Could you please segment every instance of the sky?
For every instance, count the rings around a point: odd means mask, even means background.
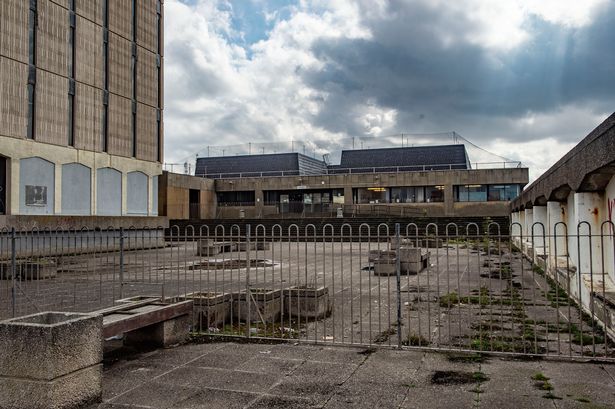
[[[254,0],[166,0],[165,11],[165,162],[182,162],[209,154],[235,154],[247,148],[252,152],[281,150],[284,146],[318,156],[353,146],[378,147],[396,144],[452,143],[452,131],[495,155],[485,155],[475,149],[470,152],[472,161],[488,161],[499,156],[521,162],[530,168],[530,179],[538,177],[615,110],[615,1],[611,0]]]

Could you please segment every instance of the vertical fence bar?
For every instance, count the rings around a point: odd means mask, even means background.
[[[250,245],[251,225],[247,224],[245,227],[246,243],[246,257],[247,257],[245,285],[246,285],[247,316],[248,317],[247,321],[246,332],[247,337],[250,338],[251,324],[251,313],[252,297],[250,289],[250,272],[251,268],[250,255]],[[238,252],[238,260],[240,260],[240,256]],[[256,308],[259,308],[258,305],[255,305]],[[239,244],[239,236],[238,238],[238,246]],[[241,233],[238,231],[238,235]],[[266,325],[265,328],[266,331]]]
[[[397,244],[396,251],[396,277],[397,307],[397,346],[400,350],[402,346],[402,331],[401,327],[402,323],[401,308],[401,261],[400,257],[401,255],[401,251],[400,224],[396,222],[395,227],[395,235]]]
[[[119,243],[120,245],[120,249],[119,272],[119,276],[120,284],[119,282],[120,299],[123,299],[124,297],[123,289],[124,285],[124,231],[123,227],[120,227],[120,239]]]
[[[12,317],[15,318],[16,316],[16,295],[15,288],[16,284],[15,280],[16,272],[16,234],[14,226],[11,230],[11,274],[12,286],[11,290],[12,304]]]

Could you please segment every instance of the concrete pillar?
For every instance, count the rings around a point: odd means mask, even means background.
[[[526,234],[525,221],[525,211],[521,210],[519,213],[520,234],[521,237],[522,235],[522,241],[520,238],[519,245],[520,246],[522,246],[525,239]]]
[[[352,206],[353,204],[353,198],[352,187],[350,186],[345,186],[344,189],[344,204],[347,206]]]
[[[603,214],[603,195],[595,192],[574,193],[575,219],[575,226],[569,226],[569,234],[574,234],[578,236],[577,248],[569,251],[577,253],[578,271],[582,274],[588,274],[592,273],[598,277],[602,275],[602,246],[600,236],[601,224],[605,217]]]
[[[533,225],[529,233],[533,236],[533,240],[534,252],[535,256],[544,255],[546,254],[545,249],[545,239],[548,234],[547,206],[534,206],[532,210],[533,210]]]
[[[520,235],[522,230],[519,224],[520,224],[520,213],[517,211],[515,211],[511,213],[511,238],[514,244],[519,245]]]
[[[565,223],[566,221],[566,205],[562,203],[554,201],[548,201],[547,206],[548,242],[548,261],[550,270],[559,267],[565,267],[568,255],[567,240],[567,231]]]
[[[264,193],[262,189],[259,189],[255,190],[255,213],[259,216],[257,217],[262,218],[263,214],[264,204]]]
[[[531,249],[531,243],[533,219],[533,209],[524,209],[525,217],[525,221],[523,233],[524,240],[524,247],[527,249]],[[527,255],[533,257],[533,254],[529,254]]]
[[[443,193],[444,199],[444,208],[445,216],[454,216],[454,202],[453,185],[451,184],[448,184],[444,185]]]

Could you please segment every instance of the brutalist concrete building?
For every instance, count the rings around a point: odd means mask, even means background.
[[[161,173],[163,129],[162,113],[163,107],[163,0],[1,0],[0,5],[0,216],[8,225],[20,218],[39,216],[155,216],[158,212],[158,177]]]
[[[528,169],[518,164],[502,164],[488,168],[472,168],[464,145],[453,145],[354,150],[342,151],[340,165],[328,165],[324,162],[296,153],[198,158],[196,176],[215,180],[212,186],[216,196],[214,215],[219,218],[263,218],[281,215],[356,215],[385,214],[403,216],[456,217],[477,216],[508,216],[510,201],[516,197],[528,180]],[[191,195],[190,208],[201,208],[198,195]]]

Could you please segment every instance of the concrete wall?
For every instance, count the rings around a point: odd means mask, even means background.
[[[91,214],[91,198],[92,194],[91,183],[91,169],[81,164],[75,163],[71,163],[62,165],[62,200],[62,215],[87,215]]]
[[[127,214],[134,215],[148,215],[148,207],[149,183],[147,175],[141,172],[129,172],[127,175]]]
[[[37,157],[20,159],[19,192],[20,214],[54,214],[55,182],[55,167],[53,163]],[[27,203],[26,198],[26,194],[31,195],[34,190],[36,198],[34,202]]]
[[[119,171],[112,168],[102,168],[97,170],[97,209],[96,214],[103,216],[122,216],[122,175]]]
[[[199,177],[164,172],[159,178],[158,189],[160,215],[166,216],[170,219],[189,219],[190,213],[189,194],[190,190],[196,190],[200,191],[199,198],[198,212],[200,218],[215,218],[217,213],[216,198],[213,180]]]

